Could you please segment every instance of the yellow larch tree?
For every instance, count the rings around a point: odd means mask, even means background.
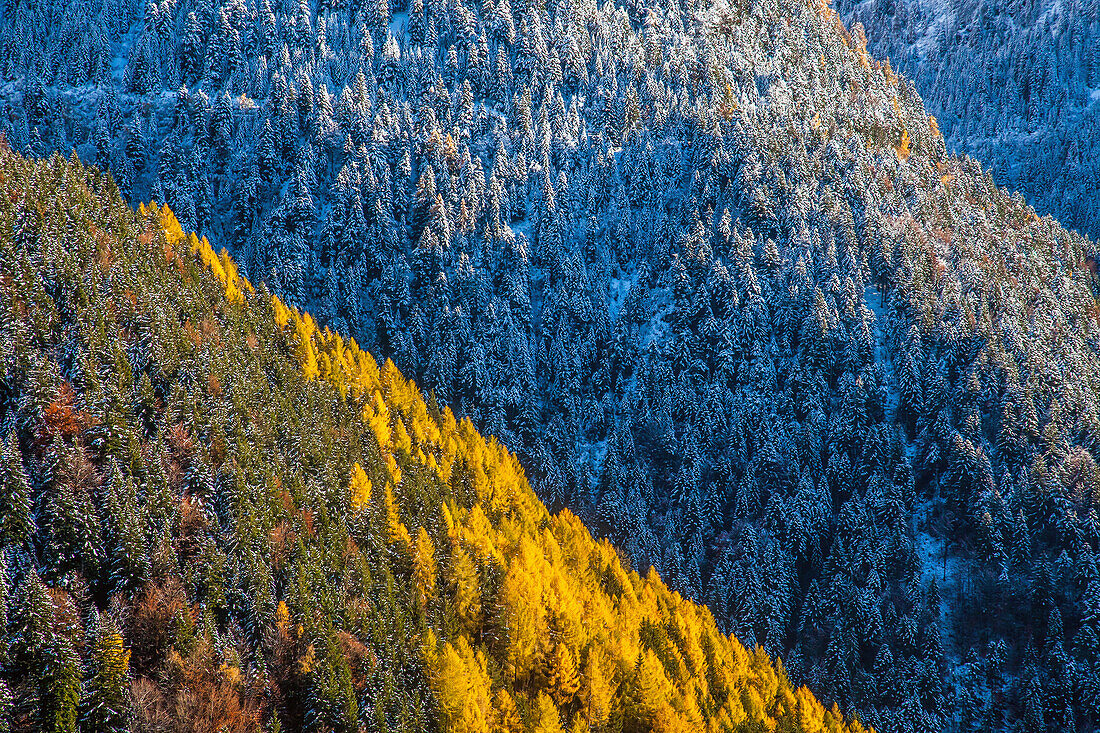
[[[456,645],[445,642],[439,650],[434,634],[429,632],[425,645],[425,656],[431,667],[430,682],[439,704],[444,729],[453,733],[489,733],[494,716],[491,701],[491,682],[486,669],[486,660],[483,654],[472,649],[465,637],[460,637]]]
[[[584,671],[581,694],[582,710],[588,724],[592,727],[600,727],[606,724],[610,717],[613,700],[618,687],[614,682],[614,665],[608,654],[602,647],[594,646],[589,649]]]
[[[544,692],[539,692],[535,700],[531,714],[530,729],[531,733],[562,733],[561,718],[557,707],[549,695]]]
[[[514,699],[507,689],[498,688],[494,694],[493,701],[495,716],[492,733],[521,733],[525,729]]]
[[[434,593],[436,581],[436,565],[434,545],[425,528],[421,526],[418,530],[413,557],[414,577],[418,601],[421,608],[425,608]]]
[[[351,475],[349,481],[349,491],[352,508],[356,510],[361,510],[369,506],[372,495],[372,485],[369,478],[357,461],[353,466]]]
[[[392,485],[387,481],[384,496],[384,502],[386,514],[386,523],[387,541],[392,545],[396,546],[409,556],[413,556],[413,545],[410,533],[400,518],[393,493]]]
[[[457,543],[451,550],[450,562],[446,567],[448,585],[452,594],[450,606],[463,631],[473,634],[481,623],[481,598],[480,587],[481,583],[477,568],[468,551]]]
[[[559,641],[553,644],[549,652],[545,657],[543,674],[545,681],[545,686],[555,703],[559,706],[564,706],[572,702],[580,687],[580,682],[576,660],[573,653],[567,645]]]

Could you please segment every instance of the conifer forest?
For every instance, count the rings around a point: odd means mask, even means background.
[[[0,733],[644,733],[1100,732],[1100,48],[1100,8],[1091,0],[0,0]]]

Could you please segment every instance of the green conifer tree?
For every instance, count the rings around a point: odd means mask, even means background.
[[[0,441],[0,506],[3,510],[0,514],[0,547],[8,545],[24,545],[29,539],[34,531],[34,522],[31,514],[32,502],[30,483],[23,464],[15,433],[11,432],[4,440]]]
[[[128,730],[129,714],[129,649],[125,648],[123,638],[116,623],[108,615],[99,615],[94,628],[90,646],[90,657],[81,706],[80,729],[89,733],[114,733]]]

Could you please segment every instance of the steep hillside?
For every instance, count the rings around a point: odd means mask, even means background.
[[[1096,726],[1100,530],[1096,521],[1100,367],[1093,245],[1000,190],[974,160],[952,156],[914,88],[846,31],[828,3],[785,0],[654,2],[412,0],[408,3],[244,0],[86,3],[8,0],[0,14],[1,115],[17,147],[39,153],[72,148],[110,170],[129,200],[166,200],[184,224],[226,244],[249,277],[397,366],[459,415],[514,449],[541,498],[554,510],[564,506],[687,597],[708,603],[719,627],[782,658],[791,677],[885,731],[964,729],[1087,730]]]
[[[130,211],[110,180],[58,156],[37,164],[1,148],[0,156],[0,395],[2,521],[0,535],[0,725],[6,731],[211,731],[290,730],[605,731],[863,731],[788,683],[782,668],[717,631],[711,613],[671,592],[652,571],[644,578],[626,568],[608,542],[597,542],[568,511],[552,517],[530,489],[514,456],[420,394],[388,361],[381,368],[355,345],[239,278],[232,261],[181,230],[168,208]]]
[[[986,164],[1000,184],[1021,192],[1041,212],[1051,214],[1095,239],[1100,237],[1100,81],[1100,7],[1095,0],[1041,0],[1029,3],[925,0],[839,0],[836,7],[848,23],[861,22],[874,54],[891,60],[914,84],[939,122],[950,149],[965,152]]]

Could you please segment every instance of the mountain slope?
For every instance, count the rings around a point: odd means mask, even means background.
[[[1100,236],[1100,208],[1095,191],[1100,190],[1099,144],[1100,136],[1100,8],[1094,0],[1047,0],[1031,3],[873,0],[869,2],[841,1],[836,6],[848,24],[862,23],[871,50],[881,58],[888,57],[914,84],[939,122],[949,147],[981,160],[1003,186],[1022,192],[1039,211],[1050,214],[1095,239]]]
[[[0,630],[0,719],[13,730],[430,730],[863,730],[789,685],[781,667],[718,632],[709,612],[671,592],[653,572],[642,579],[567,511],[552,517],[532,493],[514,456],[423,397],[388,361],[381,369],[368,354],[238,277],[233,261],[183,232],[168,208],[129,211],[110,180],[58,156],[40,163],[25,160],[0,148],[0,311],[3,315],[0,422],[3,427],[3,589],[7,618]]]
[[[182,1],[147,6],[113,0],[105,4],[11,1],[0,16],[5,124],[22,150],[78,149],[111,170],[130,199],[166,199],[185,224],[227,244],[248,276],[397,365],[454,411],[516,451],[541,497],[554,509],[565,506],[687,597],[706,601],[720,627],[783,658],[790,676],[883,730],[1095,728],[1097,599],[1097,330],[1090,242],[1037,215],[968,158],[951,156],[913,87],[848,33],[827,3],[781,0],[624,3],[433,0],[411,3]]]

